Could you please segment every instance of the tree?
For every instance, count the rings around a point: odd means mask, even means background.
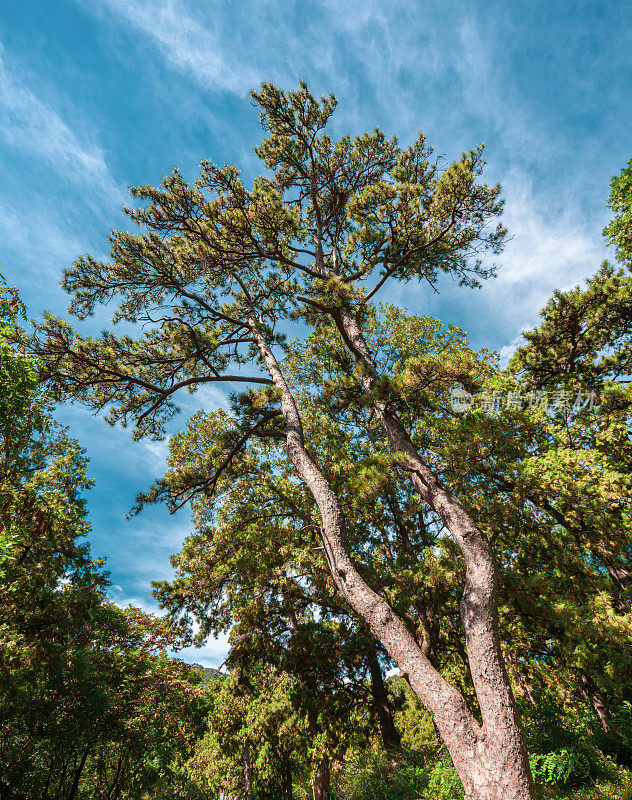
[[[382,674],[383,654],[367,636],[366,626],[336,588],[318,539],[318,510],[310,493],[297,480],[283,450],[282,433],[249,443],[215,487],[223,499],[219,510],[205,495],[208,458],[219,432],[230,430],[230,416],[222,411],[193,415],[184,431],[170,439],[169,470],[149,497],[167,497],[175,507],[191,496],[196,530],[173,561],[176,579],[158,584],[156,595],[175,623],[189,631],[193,620],[198,624],[197,642],[232,627],[231,646],[264,656],[294,675],[306,662],[332,674],[325,662],[314,656],[322,651],[311,638],[312,654],[289,660],[296,634],[316,633],[315,619],[334,621],[342,644],[328,647],[329,657],[346,665],[344,687],[358,686],[358,676],[369,678],[374,712],[386,748],[399,748],[399,734],[393,723]],[[464,647],[450,619],[458,617],[457,583],[447,577],[456,556],[450,540],[424,509],[416,494],[394,473],[391,458],[384,458],[379,426],[366,425],[366,408],[349,404],[350,387],[344,385],[344,345],[334,330],[320,326],[299,350],[291,346],[283,363],[284,372],[301,391],[300,398],[305,437],[345,509],[347,547],[364,580],[384,595],[436,667],[458,681],[471,701]],[[419,361],[415,389],[434,406],[445,409],[452,371],[469,363],[471,373],[490,369],[465,346],[462,335],[454,329],[443,332],[437,321],[407,316],[391,307],[383,320],[366,321],[372,337],[389,360],[402,363],[422,350],[431,362],[440,353],[446,376],[440,380],[432,370],[422,379]],[[309,696],[324,704],[338,689],[323,677],[319,693],[310,688]],[[429,414],[418,421],[420,430],[429,429]]]
[[[247,670],[240,670],[213,684],[207,734],[197,743],[195,753],[188,765],[189,772],[196,784],[216,795],[223,792],[231,796],[251,797],[254,791],[272,792],[277,788],[284,800],[293,800],[293,776],[306,767],[306,752],[309,740],[306,721],[297,711],[292,697],[295,689],[293,680],[287,674],[279,673],[263,664],[252,661]]]
[[[231,482],[219,520],[212,526],[204,512],[209,510],[198,495],[195,502],[198,531],[187,539],[182,552],[171,560],[177,571],[175,579],[157,584],[161,607],[169,609],[172,621],[190,634],[192,621],[200,625],[194,640],[203,643],[209,634],[229,630],[231,649],[226,663],[231,669],[248,671],[253,662],[270,665],[292,678],[297,690],[291,695],[296,711],[306,718],[311,745],[314,778],[328,775],[325,767],[330,760],[339,760],[356,732],[348,728],[356,707],[370,704],[392,727],[385,732],[387,746],[393,746],[396,738],[374,641],[333,586],[314,532],[306,539],[292,499],[287,497],[287,505],[280,499],[288,491],[298,503],[309,508],[309,496],[300,499],[301,486],[287,484],[287,470],[277,444],[266,455],[266,469],[243,470],[237,481]],[[180,491],[188,469],[199,475],[195,458],[187,465],[183,454],[198,452],[210,419],[199,415],[189,423],[187,435],[198,442],[198,447],[184,447],[181,436],[171,442],[179,456],[170,473],[177,471]],[[372,702],[364,679],[370,663],[374,698]],[[248,460],[256,465],[255,445],[248,448]],[[267,468],[273,465],[280,467],[276,482]]]
[[[26,318],[25,308],[15,288],[6,286],[4,276],[0,274],[0,425],[4,444],[3,453],[3,485],[9,476],[7,468],[11,459],[12,436],[8,432],[16,428],[16,420],[20,420],[24,414],[31,393],[36,383],[36,375],[30,360],[19,353],[11,346],[8,339],[18,320]],[[4,524],[0,530],[0,578],[4,573],[3,564],[7,561],[13,549],[17,544],[9,529]],[[4,484],[2,488],[3,499],[6,503],[5,493],[8,488]]]
[[[186,755],[202,719],[195,677],[189,668],[165,657],[164,649],[177,643],[161,622],[132,609],[123,611],[106,600],[107,576],[101,559],[92,559],[86,537],[89,531],[83,494],[88,485],[85,451],[53,420],[51,396],[37,384],[39,367],[8,342],[21,337],[16,317],[23,309],[13,290],[8,305],[0,304],[3,335],[0,339],[0,372],[5,389],[0,400],[0,530],[3,561],[0,566],[0,792],[1,800],[74,800],[79,797],[115,800],[127,792],[127,798],[138,797],[173,772],[172,762]]]
[[[434,440],[440,443],[441,474],[460,494],[493,543],[501,570],[501,602],[512,621],[505,643],[514,676],[530,703],[535,704],[530,679],[576,705],[582,697],[592,708],[604,731],[613,737],[608,716],[629,697],[630,606],[632,599],[632,548],[630,511],[630,402],[632,280],[630,276],[630,164],[613,181],[609,202],[616,216],[603,232],[616,248],[616,265],[604,262],[584,286],[556,292],[541,313],[542,323],[523,335],[527,343],[519,349],[507,370],[495,373],[485,387],[507,398],[523,396],[525,404],[510,404],[493,414],[477,412],[446,420]]]
[[[392,406],[398,400],[395,386],[381,373],[362,326],[371,301],[388,281],[433,280],[443,272],[472,287],[494,271],[481,265],[483,251],[499,252],[506,232],[489,226],[501,210],[500,189],[477,182],[483,166],[481,147],[474,149],[444,169],[420,137],[405,150],[380,131],[334,141],[323,131],[336,105],[333,96],[316,101],[304,86],[287,94],[268,83],[252,96],[262,109],[262,121],[269,134],[256,151],[273,177],[259,177],[248,191],[233,167],[219,168],[205,161],[201,179],[191,188],[177,171],[164,181],[162,188],[142,187],[132,193],[147,206],[127,212],[146,232],[139,234],[117,233],[112,235],[112,261],[104,264],[84,256],[65,274],[64,285],[74,296],[70,309],[81,318],[118,294],[121,300],[113,321],[146,322],[150,327],[136,338],[105,333],[99,339],[82,339],[63,321],[47,317],[34,350],[47,362],[64,392],[97,408],[110,407],[109,421],[135,424],[135,435],[160,436],[175,410],[173,394],[211,382],[262,383],[267,389],[242,393],[243,410],[230,437],[218,441],[214,471],[207,477],[210,490],[248,437],[265,435],[268,426],[282,424],[289,459],[319,507],[322,542],[336,586],[403,672],[434,719],[470,798],[533,798],[534,791],[518,715],[501,654],[497,615],[498,576],[491,546],[463,505],[422,459]],[[442,677],[386,600],[371,589],[354,565],[345,543],[345,524],[340,502],[304,440],[300,410],[275,354],[284,342],[278,327],[292,317],[312,324],[325,317],[335,325],[355,365],[350,375],[385,432],[390,447],[421,499],[437,514],[453,536],[467,565],[461,612],[471,674],[482,718],[479,723],[461,694]],[[245,364],[261,365],[268,376],[242,372]]]

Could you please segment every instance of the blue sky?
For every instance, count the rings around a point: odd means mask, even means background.
[[[339,101],[332,132],[359,132],[378,125],[407,143],[422,129],[437,152],[453,157],[482,141],[487,145],[487,180],[504,184],[505,221],[514,237],[498,260],[500,276],[475,293],[445,282],[438,297],[422,286],[392,291],[389,300],[463,326],[474,344],[509,353],[553,290],[573,285],[594,271],[606,254],[600,233],[609,216],[604,204],[610,179],[632,156],[632,5],[624,1],[426,2],[356,0],[333,2],[196,2],[184,0],[0,0],[0,265],[11,283],[18,285],[33,317],[48,309],[62,314],[68,301],[58,287],[61,270],[82,253],[105,256],[108,229],[125,224],[120,213],[129,185],[156,182],[176,165],[191,179],[201,158],[239,164],[248,177],[259,167],[252,150],[262,134],[247,92],[267,79],[292,89],[302,77],[316,93],[334,91]],[[89,497],[93,552],[107,557],[112,576],[112,597],[122,605],[132,602],[154,611],[149,582],[170,575],[168,555],[176,551],[189,528],[187,513],[172,517],[155,508],[128,522],[124,517],[136,493],[161,473],[166,447],[160,443],[132,443],[129,432],[113,428],[75,407],[59,414],[88,450],[95,486]],[[184,656],[208,665],[224,660],[224,640]],[[219,391],[196,395],[182,411],[219,406],[224,397]],[[107,324],[105,312],[95,324]]]

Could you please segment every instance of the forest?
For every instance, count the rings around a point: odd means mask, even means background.
[[[554,293],[506,365],[493,350],[473,349],[463,329],[390,302],[394,287],[407,285],[435,293],[448,278],[469,292],[495,276],[509,232],[502,224],[502,187],[485,183],[483,149],[478,146],[451,162],[436,156],[422,134],[407,147],[378,130],[334,140],[326,131],[337,100],[265,84],[251,94],[263,127],[260,176],[247,186],[237,168],[204,161],[193,184],[176,169],[158,185],[133,187],[129,229],[110,233],[108,261],[82,256],[60,276],[70,301],[67,317],[30,318],[17,285],[0,284],[0,800],[504,800],[632,798],[632,160],[612,179],[604,237],[611,255],[586,282]],[[191,531],[172,561],[173,578],[152,584],[162,617],[111,601],[106,559],[91,552],[88,518],[90,466],[81,443],[55,418],[56,408],[78,402],[138,439],[169,440],[168,470],[137,497],[133,516],[152,503],[192,513]],[[179,396],[216,383],[230,391],[230,410],[200,410],[171,432]],[[221,671],[184,663],[178,651],[227,633],[231,650]],[[82,323],[107,305],[112,321],[98,336],[82,334]]]

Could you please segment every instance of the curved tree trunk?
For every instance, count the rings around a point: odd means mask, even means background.
[[[373,408],[393,451],[406,455],[410,466],[410,478],[416,490],[441,519],[459,547],[466,566],[466,579],[460,607],[470,671],[483,721],[481,732],[486,743],[489,761],[499,757],[498,767],[507,774],[512,774],[524,797],[534,796],[527,751],[517,709],[501,652],[497,610],[498,596],[498,577],[496,563],[491,546],[461,502],[422,460],[406,429],[385,403],[375,400]],[[346,344],[358,364],[363,367],[365,389],[370,390],[377,376],[376,367],[361,330],[354,317],[342,309],[334,319]]]
[[[88,756],[92,746],[91,743],[85,750],[80,760],[79,764],[75,769],[73,779],[68,796],[68,800],[74,800],[79,787],[80,779]]]
[[[288,456],[317,503],[322,521],[321,533],[325,554],[336,585],[347,601],[366,622],[385,649],[406,675],[413,689],[427,709],[433,713],[436,726],[447,747],[464,786],[467,800],[535,800],[535,793],[520,723],[500,652],[496,606],[497,590],[496,570],[490,546],[460,503],[415,456],[414,467],[422,472],[414,479],[435,509],[439,509],[462,549],[467,565],[466,585],[461,606],[470,663],[476,662],[472,674],[483,716],[483,726],[479,725],[461,694],[439,674],[400,619],[383,599],[368,586],[356,569],[349,555],[344,538],[344,519],[338,498],[305,447],[301,419],[292,394],[282,374],[275,357],[258,328],[255,317],[251,317],[248,323],[262,360],[281,397],[280,403],[285,425]],[[386,411],[380,414],[393,427]],[[398,437],[393,437],[392,446],[400,444]],[[405,432],[400,423],[394,432]]]

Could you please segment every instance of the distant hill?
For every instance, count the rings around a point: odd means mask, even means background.
[[[199,664],[195,663],[191,665],[191,666],[200,672],[203,677],[203,684],[204,688],[214,681],[219,680],[225,677],[219,670],[209,667],[205,667]]]

